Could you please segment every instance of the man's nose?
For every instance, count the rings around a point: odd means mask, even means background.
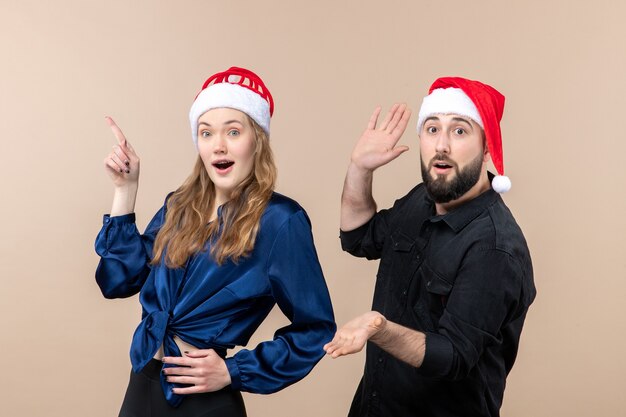
[[[436,143],[436,152],[439,153],[449,153],[450,149],[449,144],[450,146],[450,138],[448,132],[442,130],[440,134],[438,135]]]

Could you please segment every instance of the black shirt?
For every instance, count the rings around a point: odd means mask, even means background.
[[[342,248],[355,256],[380,260],[372,309],[381,313],[390,321],[426,333],[426,349],[422,367],[416,368],[395,358],[370,342],[367,346],[365,372],[354,398],[349,416],[464,416],[499,416],[507,376],[513,366],[526,313],[536,294],[529,251],[522,232],[500,196],[491,189],[445,215],[436,216],[434,203],[428,197],[425,189],[421,183],[387,210],[381,210],[366,224],[352,231],[341,233]]]

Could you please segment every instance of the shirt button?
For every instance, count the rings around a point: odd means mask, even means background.
[[[421,258],[420,255],[417,255],[416,257],[416,261],[418,261],[419,262]]]
[[[378,358],[378,363],[381,363],[385,360],[381,357]]]
[[[377,397],[377,392],[375,391],[373,392],[372,392],[371,396],[373,397]]]
[[[404,290],[402,293],[403,296],[406,296],[408,292],[406,291],[408,290]]]
[[[106,218],[105,221],[105,223],[109,223],[110,222],[110,218]]]
[[[426,286],[429,287],[431,286],[432,281],[427,281]]]

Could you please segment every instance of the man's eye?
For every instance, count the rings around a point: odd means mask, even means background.
[[[437,132],[437,128],[433,126],[427,128],[427,132],[433,134]]]
[[[461,128],[457,128],[454,130],[455,134],[459,135],[463,135],[465,132],[465,130]]]
[[[231,136],[239,136],[240,132],[238,130],[232,129],[234,130],[231,130],[227,133]]]

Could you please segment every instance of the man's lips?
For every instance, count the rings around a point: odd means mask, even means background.
[[[446,173],[451,169],[456,167],[455,163],[449,160],[433,159],[430,163],[430,169],[434,168],[435,172],[438,173]]]

